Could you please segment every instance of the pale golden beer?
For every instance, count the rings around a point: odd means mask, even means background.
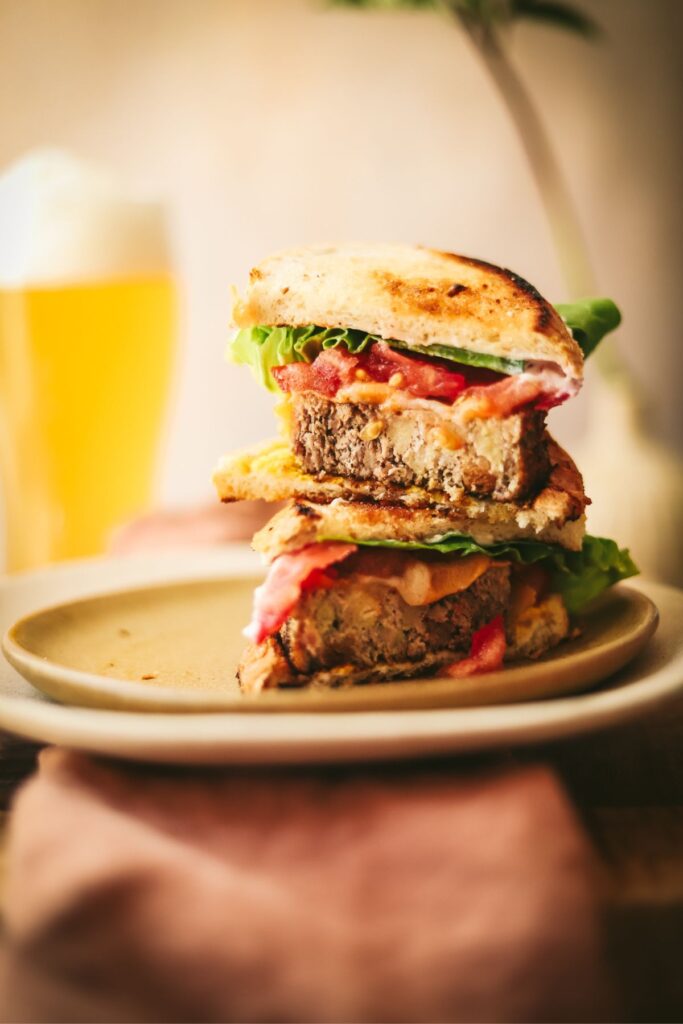
[[[0,289],[0,471],[5,512],[7,569],[12,570],[103,551],[114,528],[147,509],[152,497],[158,451],[169,387],[175,344],[176,313],[175,291],[170,275],[156,274],[146,277]]]

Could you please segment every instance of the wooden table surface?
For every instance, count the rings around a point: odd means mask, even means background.
[[[679,1021],[683,1019],[683,763],[683,701],[656,716],[634,724],[584,738],[502,755],[502,763],[544,762],[556,770],[573,799],[603,867],[603,894],[609,957],[623,998],[624,1019],[642,1021]],[[5,817],[13,791],[33,769],[39,747],[0,733],[0,812]],[[490,766],[491,757],[475,759]],[[452,761],[454,772],[460,762]]]

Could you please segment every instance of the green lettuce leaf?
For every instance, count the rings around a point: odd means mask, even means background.
[[[621,314],[617,306],[610,298],[587,298],[571,304],[556,304],[556,308],[582,350],[585,358],[591,354],[606,334],[616,329],[621,322]]]
[[[392,347],[399,349],[406,349],[411,352],[444,359],[460,364],[490,369],[500,373],[509,375],[522,372],[525,365],[524,360],[507,359],[452,346],[444,346],[437,344],[426,346],[408,345],[402,341],[392,340],[387,343]]]
[[[228,351],[229,358],[236,363],[249,365],[257,381],[274,393],[279,390],[271,372],[273,367],[299,362],[312,362],[323,348],[334,348],[341,344],[353,353],[362,351],[375,340],[374,336],[355,331],[347,331],[340,329],[325,329],[310,325],[301,327],[284,326],[280,327],[256,326],[239,330],[231,340]]]
[[[577,612],[609,586],[637,574],[638,570],[626,549],[619,549],[614,540],[585,536],[581,551],[572,552],[558,546],[530,540],[521,540],[481,546],[470,537],[454,533],[445,535],[437,542],[407,542],[395,540],[377,541],[358,541],[352,538],[325,536],[321,540],[338,541],[365,546],[434,551],[446,554],[485,554],[493,558],[500,558],[526,564],[541,562],[551,572],[553,589],[561,594],[569,613]]]
[[[342,346],[352,353],[359,353],[375,342],[381,340],[378,336],[349,328],[323,328],[312,325],[298,327],[258,325],[239,330],[231,340],[228,351],[229,358],[236,363],[249,365],[256,379],[269,390],[277,392],[278,388],[271,372],[273,367],[296,362],[312,362],[322,350]],[[616,328],[621,320],[620,312],[610,298],[585,299],[575,303],[556,305],[557,309],[586,356],[592,352],[605,335]],[[409,346],[403,341],[392,339],[387,342],[391,347],[447,360],[456,364],[487,368],[508,375],[521,372],[525,364],[523,360],[507,359],[460,348],[435,344],[430,346]]]
[[[381,340],[378,336],[351,329],[335,328],[326,329],[311,325],[300,327],[283,326],[275,327],[260,325],[239,330],[231,340],[227,356],[236,363],[249,365],[256,379],[269,390],[278,392],[277,385],[271,373],[273,367],[298,362],[312,362],[321,350],[342,346],[352,353],[363,352],[369,345]],[[462,349],[437,345],[426,347],[414,347],[400,341],[392,340],[388,342],[392,348],[405,349],[434,357],[443,358],[455,363],[483,367],[507,374],[520,372],[524,367],[523,361],[506,359]]]

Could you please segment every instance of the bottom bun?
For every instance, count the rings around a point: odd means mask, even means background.
[[[425,674],[429,675],[455,660],[452,651],[433,652],[418,662],[409,661],[389,663],[360,667],[348,663],[314,671],[309,674],[296,672],[290,664],[278,637],[269,638],[259,645],[248,644],[238,668],[237,676],[242,691],[251,694],[257,693],[266,688],[311,686],[327,688],[334,688],[405,679]]]

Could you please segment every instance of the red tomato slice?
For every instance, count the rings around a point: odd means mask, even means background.
[[[354,356],[342,348],[323,350],[311,364],[297,363],[272,368],[272,373],[281,390],[288,392],[312,390],[329,397],[334,397],[340,388],[356,381],[356,370],[362,370],[370,380],[384,384],[395,377],[397,389],[407,391],[416,397],[441,399],[452,401],[466,388],[466,379],[462,374],[454,372],[440,364],[401,355],[382,342],[377,342],[366,352]]]
[[[303,363],[295,363],[273,368],[272,374],[281,390],[288,392],[315,391],[327,397],[334,397],[341,387],[352,382],[355,378],[355,372],[360,364],[360,360],[343,349],[339,348],[322,351],[311,364]]]
[[[560,404],[575,391],[558,373],[545,370],[506,376],[485,369],[465,367],[457,373],[443,360],[408,356],[391,348],[387,343],[378,340],[364,352],[353,355],[342,347],[322,351],[311,364],[297,363],[272,368],[272,373],[281,390],[288,392],[314,391],[332,399],[343,386],[360,379],[383,383],[391,382],[392,386],[417,398],[437,400],[451,403],[465,392],[467,396],[467,415],[471,418],[505,417],[528,405],[544,410]]]
[[[506,644],[503,616],[499,615],[476,632],[472,638],[469,656],[448,666],[443,670],[443,674],[456,678],[462,678],[481,673],[494,671],[502,667]]]
[[[384,342],[376,342],[367,353],[363,367],[372,379],[383,382],[388,381],[400,374],[402,381],[398,386],[416,397],[444,399],[453,402],[466,387],[466,380],[464,375],[451,370],[442,365],[418,358],[406,356],[396,351]]]
[[[263,584],[255,590],[252,619],[243,634],[254,643],[258,644],[277,631],[287,618],[299,600],[304,589],[313,589],[314,584],[318,586],[329,586],[332,582],[329,575],[320,573],[336,562],[340,561],[357,550],[356,545],[333,542],[312,544],[298,551],[281,555],[273,561]]]

